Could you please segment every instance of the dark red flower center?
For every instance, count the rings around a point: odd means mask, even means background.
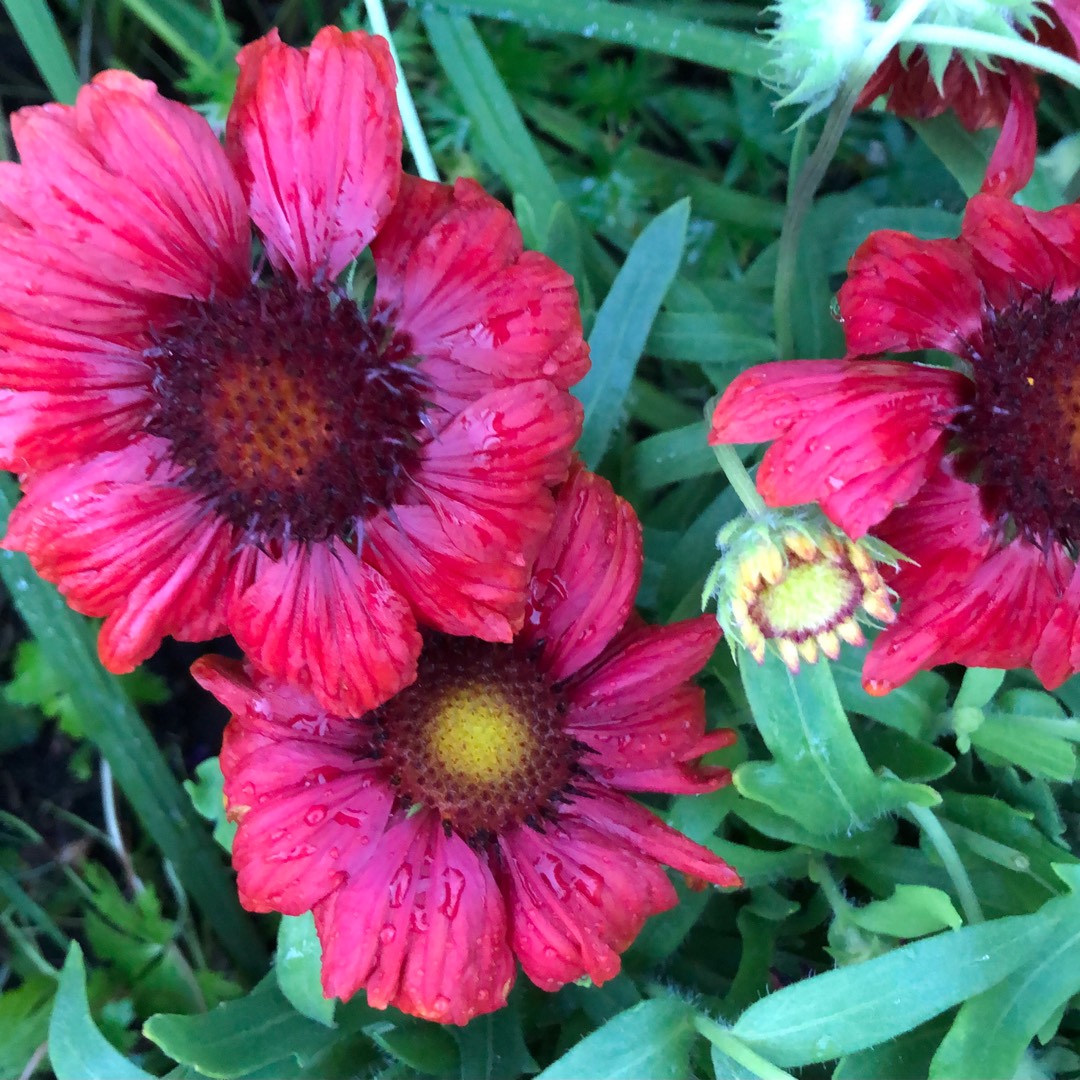
[[[569,791],[583,747],[564,733],[562,720],[566,707],[557,690],[530,659],[510,645],[493,644],[474,639],[432,633],[426,637],[416,681],[375,712],[381,749],[404,801],[437,809],[447,827],[475,845],[492,841],[500,832],[523,823],[540,829],[543,819],[553,819],[557,805]]]
[[[961,459],[970,479],[983,485],[989,507],[1003,526],[1044,547],[1055,541],[1075,552],[1080,544],[1080,295],[1058,302],[1046,293],[1030,294],[999,311],[988,312],[983,324],[983,349],[971,357],[975,390],[973,403],[959,414],[952,425],[962,446]]]
[[[241,297],[194,305],[168,329],[146,354],[153,367],[157,410],[147,430],[170,441],[172,459],[186,470],[185,481],[212,502],[218,512],[257,540],[321,541],[335,535],[348,538],[359,523],[398,500],[416,456],[424,408],[423,383],[411,361],[409,340],[368,320],[353,301],[335,292],[300,289],[295,283],[279,279],[268,286],[254,285]]]

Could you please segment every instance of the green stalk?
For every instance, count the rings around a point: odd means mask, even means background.
[[[365,5],[373,32],[385,38],[389,46],[397,75],[397,97],[406,141],[420,177],[430,181],[440,181],[439,173],[432,154],[394,44],[382,0],[365,0]]]
[[[984,919],[981,906],[959,854],[945,830],[931,810],[910,802],[906,808],[917,823],[941,859],[944,867],[956,891],[968,923],[973,924],[981,923]]]
[[[830,110],[817,146],[792,186],[778,247],[778,258],[774,292],[774,315],[779,359],[790,359],[794,354],[794,335],[791,320],[791,298],[796,275],[799,238],[814,197],[834,157],[857,100],[866,84],[894,46],[902,40],[908,40],[911,27],[929,5],[930,0],[903,0],[892,17],[882,24],[862,56],[853,66],[843,88]]]
[[[91,622],[70,610],[54,587],[38,578],[25,555],[0,551],[0,573],[15,606],[78,711],[87,736],[110,765],[115,780],[156,845],[214,929],[226,949],[243,972],[256,977],[266,971],[267,953],[250,919],[240,908],[235,889],[204,822],[197,816],[186,793],[169,768],[148,729],[115,676],[104,670],[97,656],[95,630]],[[9,515],[18,500],[17,487],[8,475],[0,476],[0,530],[6,530]]]

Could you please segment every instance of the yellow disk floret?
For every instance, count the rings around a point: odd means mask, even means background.
[[[774,637],[812,634],[832,629],[841,611],[845,617],[861,602],[862,584],[848,572],[844,566],[830,561],[820,560],[791,566],[785,578],[760,592],[758,600],[760,613]]]
[[[474,686],[449,691],[437,707],[429,728],[429,751],[446,772],[463,780],[494,784],[518,772],[526,762],[533,747],[529,725],[505,698],[485,687]]]

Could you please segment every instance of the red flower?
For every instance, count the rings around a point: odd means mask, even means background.
[[[868,687],[885,692],[923,669],[947,662],[1004,668],[1029,665],[1050,688],[1080,669],[1080,381],[1075,354],[1080,334],[1080,205],[1039,213],[984,194],[969,202],[959,239],[923,241],[903,233],[877,232],[855,253],[839,299],[849,352],[847,359],[768,364],[739,375],[717,405],[711,437],[713,443],[776,440],[766,453],[756,479],[762,495],[773,506],[816,501],[833,521],[855,538],[870,529],[910,558],[890,580],[902,602],[898,621],[881,633],[867,656],[864,672]],[[951,354],[953,368],[873,358],[876,353],[936,350]]]
[[[926,52],[917,46],[905,61],[898,46],[889,55],[865,86],[856,103],[856,108],[867,108],[878,98],[884,96],[886,108],[895,114],[924,121],[952,109],[968,131],[994,127],[1003,128],[991,158],[982,191],[1009,197],[1025,186],[1032,176],[1037,148],[1035,110],[1040,94],[1034,70],[1011,61],[1000,61],[997,71],[976,64],[974,70],[962,56],[954,54],[945,68],[939,85],[934,79]],[[1080,4],[1075,0],[1047,0],[1031,34],[1036,43],[1076,60],[1080,52]]]
[[[508,642],[523,621],[529,568],[553,518],[549,487],[564,479],[581,412],[567,390],[589,366],[571,278],[543,256],[525,251],[511,214],[470,180],[446,187],[402,175],[393,67],[385,40],[326,28],[306,51],[286,48],[273,33],[240,52],[240,77],[223,150],[205,120],[128,73],[106,71],[80,92],[77,105],[24,109],[12,119],[22,164],[0,167],[0,465],[24,475],[26,496],[13,516],[6,547],[24,551],[80,612],[105,618],[99,649],[108,668],[125,671],[152,653],[164,635],[199,641],[230,631],[265,670],[307,686],[323,705],[357,713],[372,708],[412,680],[421,643],[416,618],[449,632]],[[337,285],[337,275],[369,246],[377,280],[370,306],[355,300],[365,288]],[[271,269],[251,271],[252,224]]]
[[[728,771],[697,766],[697,757],[731,742],[731,731],[704,732],[704,695],[687,681],[709,658],[720,636],[714,618],[704,617],[658,629],[628,621],[642,566],[640,529],[632,510],[598,477],[576,470],[559,494],[554,527],[537,561],[524,628],[510,645],[427,634],[417,682],[380,708],[354,720],[327,713],[309,694],[229,661],[211,657],[195,663],[195,677],[233,711],[221,757],[229,813],[239,824],[233,851],[242,902],[249,910],[297,914],[313,909],[324,952],[323,985],[326,995],[347,998],[363,986],[371,1004],[457,1024],[502,1006],[515,976],[515,953],[532,981],[551,991],[586,974],[599,984],[619,972],[620,957],[650,915],[675,905],[676,895],[659,863],[725,886],[741,881],[721,859],[674,831],[625,795],[625,791],[701,792],[728,783]]]
[[[905,61],[901,59],[901,49],[893,49],[860,94],[855,108],[868,108],[877,98],[885,96],[887,109],[897,115],[922,120],[938,116],[951,108],[968,131],[1004,126],[1013,86],[1019,83],[1032,111],[1038,100],[1038,89],[1033,70],[1008,61],[1001,62],[999,71],[979,65],[974,72],[963,57],[954,54],[947,64],[939,87],[932,76],[926,51],[917,46]],[[1037,43],[1075,59],[1080,38],[1080,4],[1075,0],[1047,0],[1036,23],[1036,33],[1032,36]]]

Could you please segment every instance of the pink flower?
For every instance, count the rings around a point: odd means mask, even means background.
[[[221,757],[229,815],[239,822],[233,853],[242,903],[251,911],[313,912],[324,952],[323,987],[327,995],[347,998],[363,987],[371,1004],[459,1025],[503,1005],[516,975],[515,955],[534,983],[551,991],[585,975],[600,984],[620,971],[619,955],[634,939],[648,916],[674,906],[677,897],[660,863],[726,887],[741,881],[725,862],[668,827],[624,792],[702,792],[729,782],[728,770],[702,768],[697,758],[732,741],[731,731],[705,732],[704,695],[688,681],[709,658],[720,636],[713,618],[703,617],[663,628],[645,627],[630,615],[642,565],[640,529],[632,510],[599,477],[577,470],[559,493],[555,524],[536,564],[525,625],[511,644],[427,634],[416,682],[376,710],[353,720],[329,713],[303,691],[219,657],[199,660],[192,671],[232,712]]]
[[[107,71],[80,92],[77,105],[23,109],[12,122],[22,164],[0,164],[0,465],[22,475],[26,496],[12,517],[6,547],[23,551],[79,612],[105,617],[99,651],[111,670],[126,671],[154,652],[164,635],[199,641],[230,631],[263,669],[303,685],[323,706],[360,714],[413,680],[421,642],[417,619],[446,632],[509,642],[523,620],[529,569],[553,516],[550,488],[565,477],[581,411],[567,390],[588,368],[572,279],[546,258],[526,251],[510,213],[469,180],[448,187],[402,176],[393,66],[383,39],[326,28],[305,51],[282,46],[275,32],[245,48],[224,151],[203,118],[128,73]],[[372,298],[336,279],[367,248],[376,279]],[[261,254],[252,271],[253,230]]]

